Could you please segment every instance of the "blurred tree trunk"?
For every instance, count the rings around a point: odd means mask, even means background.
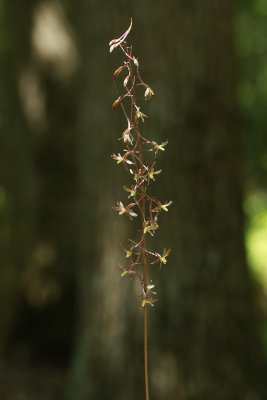
[[[3,2],[1,29],[1,150],[1,172],[0,205],[2,222],[0,239],[2,251],[1,264],[1,298],[0,315],[2,323],[0,338],[0,351],[4,350],[9,339],[13,345],[12,355],[16,357],[16,342],[29,355],[50,354],[55,359],[69,348],[73,325],[70,318],[73,308],[73,287],[72,283],[74,259],[73,198],[75,191],[75,171],[73,159],[75,137],[73,126],[76,110],[74,102],[72,80],[77,62],[77,56],[62,8],[58,2],[40,2],[36,1],[18,2],[14,0]],[[68,325],[64,326],[67,332],[57,345],[57,353],[51,347],[61,329],[60,322],[65,323],[65,315],[61,310],[68,307]],[[52,303],[49,313],[50,321],[54,327],[53,333],[47,334],[47,322],[45,315]],[[55,25],[58,30],[53,40],[52,57],[46,37],[54,33]],[[25,328],[25,320],[33,322],[35,330]],[[62,47],[60,41],[63,37],[68,46]],[[59,46],[57,53],[53,53],[55,46]],[[52,17],[54,25],[48,24]]]
[[[105,161],[116,145],[112,144],[111,117],[108,108],[116,96],[112,94],[112,72],[121,62],[115,57],[110,61],[107,46],[110,39],[123,32],[131,15],[134,20],[133,42],[144,71],[143,75],[151,84],[157,95],[151,107],[151,121],[146,122],[145,127],[154,139],[169,139],[170,146],[159,161],[165,175],[159,177],[154,189],[162,192],[162,200],[172,198],[175,202],[168,215],[160,219],[161,229],[158,234],[162,239],[159,246],[172,246],[172,254],[166,271],[161,272],[159,279],[160,298],[151,322],[150,370],[152,399],[169,399],[263,399],[262,388],[264,369],[251,297],[251,284],[246,264],[243,239],[241,148],[236,100],[236,61],[234,49],[234,3],[229,0],[223,2],[210,0],[178,1],[138,1],[126,5],[121,2],[104,5],[95,1],[80,0],[75,7],[75,24],[80,44],[81,63],[78,104],[79,109],[77,154],[79,195],[77,201],[77,241],[79,257],[77,276],[79,295],[79,325],[71,379],[67,398],[76,400],[114,398],[134,399],[143,395],[142,336],[142,316],[134,299],[129,306],[126,300],[132,293],[125,293],[125,283],[118,284],[113,268],[119,259],[115,249],[124,228],[115,225],[111,216],[112,199],[116,200],[113,174],[117,176],[118,172]]]
[[[31,22],[30,18],[31,2],[5,1],[1,5],[1,48],[0,52],[1,74],[0,83],[1,89],[0,99],[1,105],[0,117],[1,121],[0,130],[1,171],[0,202],[1,234],[0,238],[1,254],[1,266],[0,291],[1,295],[0,306],[1,331],[0,338],[0,354],[4,352],[5,346],[10,338],[15,309],[17,308],[21,293],[21,280],[23,269],[27,263],[30,250],[33,242],[34,233],[35,201],[35,179],[33,153],[33,140],[30,130],[27,125],[23,111],[22,100],[19,94],[19,88],[23,70],[27,64],[29,54]]]
[[[105,4],[105,13],[102,12],[103,3],[96,1],[88,1],[79,0],[70,12],[74,14],[74,24],[80,48],[81,66],[79,72],[77,94],[77,146],[76,150],[77,166],[77,184],[78,192],[76,206],[76,224],[78,257],[77,270],[78,315],[78,325],[74,357],[71,373],[71,377],[67,395],[69,399],[83,400],[89,398],[100,399],[112,397],[110,390],[115,391],[120,385],[120,378],[125,366],[123,359],[127,345],[125,339],[122,339],[124,328],[122,321],[124,311],[119,298],[119,288],[120,278],[115,269],[118,264],[120,250],[118,240],[124,227],[113,216],[111,207],[116,202],[116,194],[118,170],[113,164],[110,155],[117,144],[113,134],[117,119],[113,120],[113,129],[110,128],[111,114],[111,106],[114,96],[114,87],[112,83],[112,61],[108,56],[108,45],[111,29],[110,18],[111,4]],[[120,24],[122,30],[125,24]]]
[[[242,148],[236,99],[237,77],[237,65],[234,47],[234,22],[235,4],[231,1],[196,0],[192,2],[169,2],[161,15],[160,25],[165,27],[156,41],[157,47],[153,56],[158,62],[161,78],[159,84],[159,102],[163,100],[162,123],[158,122],[157,126],[162,129],[163,139],[169,138],[170,145],[164,156],[164,170],[169,176],[163,185],[163,199],[171,197],[176,201],[168,216],[162,219],[162,230],[169,233],[173,256],[164,274],[159,305],[161,316],[155,315],[156,325],[161,334],[156,343],[161,350],[155,360],[154,376],[165,376],[165,384],[159,379],[155,379],[154,392],[161,398],[175,398],[173,391],[177,390],[177,397],[183,399],[226,399],[265,398],[266,394],[263,390],[264,376],[266,372],[257,331],[258,327],[252,303],[252,287],[246,264],[243,233],[242,192]],[[148,32],[156,26],[161,6],[155,7],[143,37],[148,38]],[[171,364],[175,373],[168,373]]]

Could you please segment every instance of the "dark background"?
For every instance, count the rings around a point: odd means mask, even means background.
[[[171,0],[99,1],[91,0],[62,1],[0,0],[0,323],[0,400],[112,400],[144,398],[142,316],[138,287],[121,276],[116,268],[123,259],[120,244],[126,246],[128,237],[133,237],[131,223],[111,210],[118,200],[126,201],[126,195],[121,186],[129,185],[130,179],[126,172],[111,159],[110,154],[122,152],[122,143],[117,141],[125,127],[121,111],[112,112],[111,106],[121,88],[120,77],[115,88],[112,73],[123,62],[119,52],[109,53],[108,43],[126,30],[132,16],[134,25],[127,41],[133,44],[143,77],[156,93],[152,103],[139,99],[142,111],[149,116],[143,127],[146,136],[161,143],[168,139],[169,144],[156,165],[163,170],[153,185],[154,193],[163,201],[171,199],[175,203],[161,219],[160,229],[151,244],[156,249],[173,248],[167,264],[160,273],[156,267],[151,268],[150,278],[157,282],[158,302],[149,312],[149,367],[151,400],[263,400],[267,398],[266,370],[267,354],[267,194],[266,190],[267,168],[267,1]]]

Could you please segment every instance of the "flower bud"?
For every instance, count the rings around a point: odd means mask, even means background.
[[[126,66],[120,66],[120,67],[116,69],[113,75],[113,79],[115,80],[121,72],[125,67]]]
[[[129,79],[130,75],[129,75],[124,79],[123,86],[126,87],[127,86]]]
[[[138,60],[134,57],[133,61],[135,66],[138,68],[139,66]]]
[[[116,44],[112,44],[110,47],[110,49],[109,50],[111,54],[112,52],[116,46]]]
[[[120,103],[122,98],[122,96],[118,96],[120,97],[116,99],[113,104],[112,107],[113,110],[116,110]]]

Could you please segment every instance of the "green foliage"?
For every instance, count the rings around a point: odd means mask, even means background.
[[[237,31],[237,51],[239,55],[241,71],[238,95],[238,99],[242,115],[242,121],[245,156],[245,177],[246,197],[244,205],[247,221],[245,241],[249,266],[252,274],[261,287],[264,303],[267,292],[267,196],[266,188],[267,174],[267,116],[266,111],[267,95],[267,0],[241,1],[236,25]],[[265,354],[267,357],[267,325],[265,316],[259,328]]]
[[[252,271],[255,277],[262,285],[266,294],[267,294],[267,223],[267,210],[266,206],[267,200],[267,194],[264,192],[257,191],[259,192],[252,192],[247,198],[245,204],[245,210],[249,220],[246,236],[246,242],[249,262]]]

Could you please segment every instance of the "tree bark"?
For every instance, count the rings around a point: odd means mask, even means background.
[[[159,246],[172,247],[172,254],[165,270],[159,275],[153,270],[150,277],[157,280],[160,293],[156,311],[150,313],[150,364],[151,398],[160,399],[264,399],[264,378],[265,366],[262,358],[252,300],[252,289],[246,263],[243,239],[242,188],[242,161],[238,111],[235,98],[237,82],[237,62],[234,49],[234,3],[229,0],[223,2],[210,0],[178,1],[168,0],[163,3],[159,1],[106,4],[104,14],[100,3],[79,0],[77,8],[76,27],[81,45],[82,68],[80,76],[78,140],[79,185],[77,241],[80,255],[77,274],[80,297],[80,324],[68,398],[82,400],[90,396],[95,399],[106,397],[133,399],[143,395],[142,336],[142,325],[137,301],[132,300],[129,306],[126,299],[132,294],[112,276],[111,269],[119,257],[114,249],[122,236],[114,237],[118,230],[108,210],[110,199],[118,200],[110,186],[117,171],[113,169],[107,180],[107,170],[112,168],[102,160],[117,149],[108,136],[120,136],[109,126],[115,122],[107,109],[114,100],[111,80],[115,56],[111,63],[106,44],[124,31],[132,15],[134,22],[132,37],[145,79],[157,93],[145,126],[152,139],[169,140],[170,145],[157,164],[164,169],[152,190],[161,192],[162,200],[171,198],[175,202],[168,214],[160,217]]]
[[[0,127],[1,169],[1,210],[0,214],[1,222],[0,238],[1,254],[1,265],[0,290],[1,294],[0,305],[1,332],[0,337],[0,354],[4,354],[12,332],[15,312],[21,299],[21,280],[23,271],[28,261],[29,253],[33,243],[35,214],[36,210],[35,205],[36,195],[32,132],[27,127],[19,94],[19,81],[21,72],[27,63],[29,52],[29,38],[31,26],[30,16],[31,2],[4,1],[1,7],[1,39],[0,62],[1,75],[0,84],[1,88],[0,101],[0,115],[1,123]]]
[[[182,2],[176,8],[173,2],[167,2],[173,8],[160,14],[160,25],[165,27],[159,39],[157,53],[153,55],[158,60],[161,78],[159,100],[163,99],[162,121],[161,126],[164,139],[168,138],[170,145],[164,156],[164,170],[169,176],[162,191],[167,198],[172,196],[175,202],[168,218],[162,219],[162,230],[169,233],[173,256],[167,269],[164,273],[164,284],[160,287],[164,294],[159,302],[161,318],[155,317],[158,329],[166,324],[166,335],[162,334],[159,347],[163,349],[161,361],[155,369],[154,374],[165,374],[170,388],[177,388],[180,398],[191,399],[223,399],[264,398],[263,385],[266,369],[261,351],[252,299],[252,287],[246,263],[243,236],[242,190],[242,161],[239,116],[236,101],[237,75],[237,62],[234,47],[234,19],[235,7],[233,2],[196,1],[190,3]],[[160,5],[154,11],[150,29],[157,27]],[[155,380],[156,392],[166,396],[166,386]],[[171,362],[177,367],[172,379],[166,370]],[[172,389],[169,396],[173,397]]]
[[[114,166],[110,156],[116,149],[118,134],[111,127],[111,106],[114,99],[114,88],[112,82],[112,69],[114,65],[108,54],[108,43],[112,34],[110,20],[111,4],[105,4],[105,13],[102,12],[103,3],[96,1],[88,1],[79,0],[72,11],[81,60],[77,84],[78,99],[76,160],[77,158],[77,192],[76,209],[77,223],[76,227],[77,237],[76,243],[78,255],[76,280],[78,299],[78,323],[70,381],[66,395],[68,399],[84,400],[88,398],[101,399],[112,396],[121,384],[120,380],[125,364],[126,343],[123,320],[125,316],[123,290],[119,288],[120,278],[115,269],[120,260],[119,239],[124,228],[123,224],[116,220],[111,208],[116,202],[116,193],[118,193],[118,185],[116,176],[118,169]],[[124,29],[125,24],[120,24],[120,28]]]

